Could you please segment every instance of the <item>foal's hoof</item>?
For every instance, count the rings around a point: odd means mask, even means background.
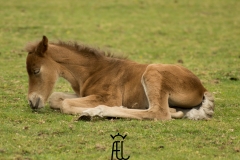
[[[91,121],[92,119],[92,117],[88,115],[81,115],[78,119],[78,121]]]

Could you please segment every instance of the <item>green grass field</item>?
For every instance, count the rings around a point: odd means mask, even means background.
[[[174,159],[178,160],[193,159],[240,159],[240,33],[240,0],[172,0],[168,1],[158,0],[101,0],[97,1],[59,0],[44,1],[36,0],[26,0],[22,1],[12,0],[0,0],[0,145],[0,159],[33,160],[37,159],[44,160],[76,159],[81,160],[107,160],[111,158],[112,145],[113,141],[109,134],[127,134],[124,144],[124,157],[130,156],[130,160],[167,160]],[[82,42],[103,48],[108,48],[114,52],[123,53],[131,59],[140,63],[173,63],[184,62],[181,64],[194,72],[202,81],[205,87],[215,94],[216,100],[215,117],[209,121],[173,120],[164,122],[158,121],[145,121],[118,119],[113,120],[95,119],[91,122],[75,121],[76,117],[51,110],[48,106],[36,113],[32,112],[26,100],[28,84],[28,79],[25,67],[25,59],[27,54],[23,50],[26,43],[30,41],[40,40],[45,34],[50,41],[63,40],[70,40]],[[72,92],[68,83],[60,78],[55,88],[56,91]]]

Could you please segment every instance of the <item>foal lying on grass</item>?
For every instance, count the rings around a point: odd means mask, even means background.
[[[197,120],[211,118],[214,112],[214,101],[213,97],[203,86],[198,78],[191,72],[182,66],[167,64],[141,64],[122,58],[118,58],[97,49],[75,43],[67,42],[49,43],[47,37],[43,36],[42,40],[37,43],[31,43],[26,46],[26,50],[28,54],[26,62],[29,79],[28,101],[32,109],[36,109],[44,107],[45,102],[49,99],[50,107],[54,109],[60,109],[63,113],[70,114],[77,114],[84,118],[96,116],[107,117],[115,117],[139,119],[147,119],[168,120],[172,118],[187,118]],[[75,93],[73,94],[68,94],[57,92],[51,94],[55,83],[59,77],[63,77],[70,83]]]

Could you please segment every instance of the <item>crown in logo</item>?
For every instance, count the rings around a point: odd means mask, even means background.
[[[125,139],[127,135],[123,136],[118,133],[118,134],[114,136],[110,135],[112,138],[113,139],[115,139],[115,137],[119,137],[118,136],[122,138],[123,139]]]

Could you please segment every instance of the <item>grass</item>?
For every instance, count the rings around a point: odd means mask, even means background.
[[[239,159],[240,155],[240,112],[239,108],[240,80],[240,18],[239,14],[240,2],[236,0],[227,1],[223,0],[198,0],[194,1],[186,0],[157,1],[151,0],[136,0],[132,1],[124,0],[78,1],[57,0],[45,1],[35,0],[15,1],[17,0],[6,1],[0,0],[0,45],[0,122],[0,159],[57,159],[96,159],[101,160],[110,159],[111,155],[112,140],[110,134],[114,135],[118,133],[127,135],[124,145],[125,158],[129,154],[131,159]],[[216,100],[215,117],[209,121],[174,120],[165,122],[129,120],[120,119],[112,120],[96,119],[90,122],[75,121],[76,117],[53,111],[48,107],[34,114],[29,107],[26,98],[28,83],[27,74],[25,70],[25,63],[26,53],[22,50],[28,41],[41,39],[42,35],[47,35],[50,40],[74,40],[110,49],[115,52],[125,53],[131,59],[141,63],[177,63],[182,60],[184,66],[193,71],[202,81],[205,87],[215,94]],[[60,79],[54,90],[58,91],[71,92],[69,84]]]

